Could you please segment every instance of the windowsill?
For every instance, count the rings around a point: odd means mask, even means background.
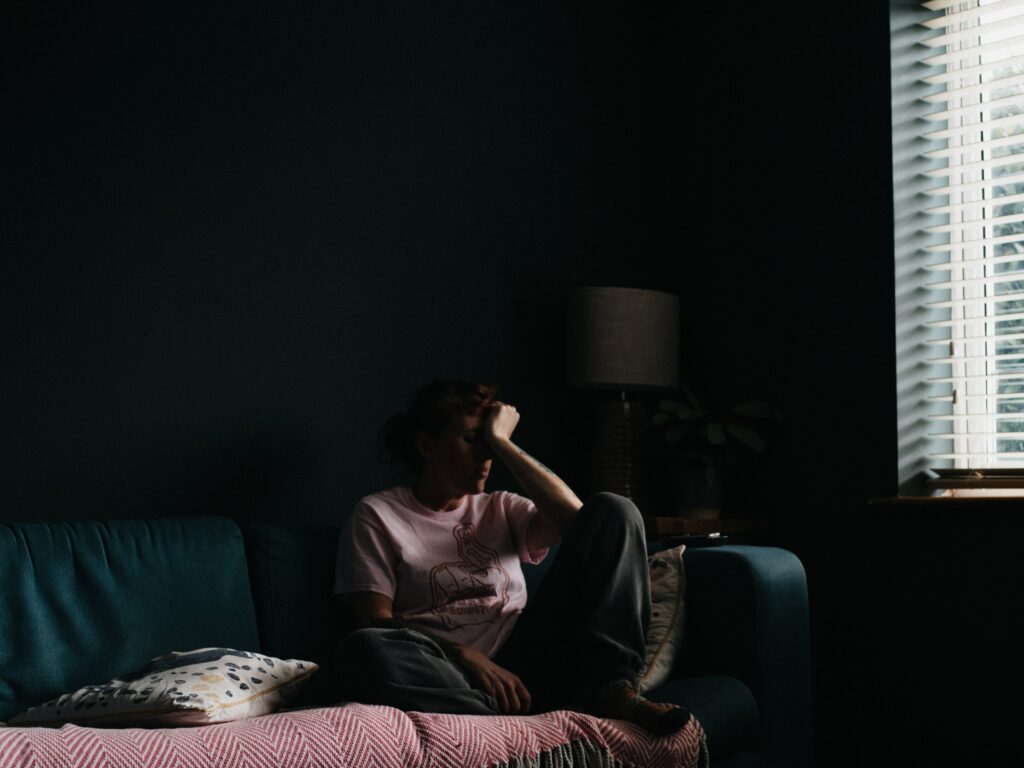
[[[933,495],[938,498],[967,498],[971,499],[984,498],[1024,498],[1024,487],[975,487],[973,488],[945,488]]]
[[[970,493],[962,494],[963,489],[958,489],[958,495],[934,495],[879,497],[869,498],[868,507],[876,510],[951,509],[973,506],[983,507],[987,509],[999,509],[1004,508],[1018,510],[1024,505],[1024,489],[987,489],[995,493],[978,493],[983,489],[968,489]]]
[[[931,508],[980,502],[983,506],[1004,504],[1018,508],[1024,499],[1024,468],[1000,469],[971,470],[943,469],[932,470],[927,476],[922,475],[905,485],[892,497],[878,497],[869,499],[869,506],[927,506]]]

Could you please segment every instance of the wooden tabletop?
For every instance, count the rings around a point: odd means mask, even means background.
[[[670,535],[683,535],[692,534],[697,535],[715,533],[754,533],[763,530],[765,521],[757,519],[735,518],[703,519],[696,519],[680,517],[655,517],[645,519],[645,525],[648,532],[659,536]]]

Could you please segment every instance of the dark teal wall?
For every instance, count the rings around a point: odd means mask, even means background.
[[[546,458],[573,444],[558,422],[566,401],[562,373],[561,311],[568,285],[595,283],[673,289],[678,245],[666,239],[664,187],[679,183],[660,137],[675,129],[657,115],[643,41],[649,19],[570,4],[356,2],[297,7],[215,4],[125,10],[107,5],[59,12],[37,8],[10,16],[4,107],[3,271],[0,278],[0,515],[11,520],[209,511],[327,521],[391,477],[375,462],[373,440],[384,417],[405,404],[416,384],[439,374],[499,381],[523,412],[522,440]]]

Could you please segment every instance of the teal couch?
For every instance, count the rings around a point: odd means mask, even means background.
[[[291,706],[334,703],[329,683],[332,652],[352,622],[331,596],[338,528],[265,523],[239,524],[224,517],[199,516],[70,523],[0,524],[0,722],[35,704],[90,683],[99,683],[169,651],[212,646],[256,650],[271,656],[312,660],[323,666]],[[680,703],[694,712],[707,733],[713,766],[725,768],[810,766],[811,730],[807,592],[803,567],[792,553],[767,547],[723,546],[686,551],[687,585],[686,638],[671,679],[652,694],[652,698]],[[534,590],[547,566],[527,567],[527,582]]]

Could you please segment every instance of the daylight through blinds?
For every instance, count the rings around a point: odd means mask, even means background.
[[[926,206],[935,245],[925,246],[938,257],[931,270],[929,306],[942,310],[946,318],[930,322],[934,371],[931,381],[947,384],[949,394],[935,397],[949,404],[946,414],[930,416],[935,426],[931,436],[952,449],[932,457],[952,460],[955,467],[985,468],[1024,465],[1024,0],[972,0],[961,2],[941,1],[922,4],[936,14],[924,25],[934,32],[926,40],[922,61],[933,73],[922,80],[937,88],[924,99],[935,107],[927,113],[922,139],[939,148],[924,152],[937,166],[927,174],[937,179]]]

